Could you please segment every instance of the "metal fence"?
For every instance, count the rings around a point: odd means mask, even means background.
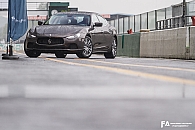
[[[141,14],[131,16],[122,18],[117,18],[119,19],[109,21],[111,25],[115,26],[117,29],[117,33],[122,34],[127,33],[127,30],[132,29],[133,32],[138,32],[141,30],[146,30],[144,29],[152,30],[161,29],[174,28],[182,26],[182,2],[181,4],[175,5],[165,8],[148,12]],[[29,2],[27,3],[28,11],[28,15],[48,15],[48,2]],[[192,23],[191,17],[188,16],[195,16],[195,0],[192,1],[186,3],[186,25],[191,25]],[[8,3],[6,2],[0,2],[0,21],[4,20],[4,22],[6,17],[7,19],[7,11]],[[29,21],[29,28],[37,25],[37,21]],[[1,30],[2,29],[4,25],[0,25]],[[0,33],[4,34],[2,33],[0,29]],[[0,35],[0,40],[2,39]]]
[[[164,29],[181,27],[182,26],[182,22],[183,4],[181,3],[176,5],[175,5],[165,8],[148,12],[141,14],[131,16],[114,20],[109,21],[109,23],[114,26],[115,26],[119,34],[122,34],[127,33],[127,30],[132,29],[133,32],[138,32],[141,30],[146,30],[144,29],[151,30]],[[188,2],[186,2],[186,18],[185,16],[186,22],[186,26],[192,25],[192,23],[191,16],[195,16],[195,0]]]

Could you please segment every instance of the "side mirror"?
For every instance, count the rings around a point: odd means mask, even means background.
[[[42,25],[44,23],[42,21],[38,21],[38,25]]]
[[[95,22],[93,26],[92,25],[90,29],[89,27],[89,31],[88,29],[89,32],[95,29],[93,28],[96,27],[102,27],[103,25],[103,23],[99,22]]]
[[[99,22],[95,22],[94,27],[102,27],[103,23]]]

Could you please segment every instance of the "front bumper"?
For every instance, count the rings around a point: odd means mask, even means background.
[[[62,51],[68,54],[72,54],[80,52],[84,50],[84,39],[80,38],[76,38],[71,40],[69,40],[65,38],[59,38],[64,40],[62,41],[64,42],[58,43],[52,43],[48,41],[49,42],[45,41],[44,43],[38,43],[38,39],[41,38],[45,38],[52,39],[52,37],[44,37],[28,38],[27,36],[25,43],[26,41],[25,45],[25,49],[28,50],[34,50],[47,53],[55,53],[57,51]]]

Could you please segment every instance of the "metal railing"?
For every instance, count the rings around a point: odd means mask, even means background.
[[[186,26],[195,26],[192,19],[195,17],[195,15],[186,15],[185,18],[186,23],[183,23],[183,17],[181,16],[171,18],[163,20],[157,21],[156,24],[156,30],[160,30],[167,29],[176,28]]]
[[[186,16],[192,15],[190,16],[195,16],[195,0],[192,1],[186,3],[185,9],[186,7],[185,24],[184,22],[183,20],[184,20],[182,16],[183,11],[182,6],[183,3],[182,3],[165,8],[148,12],[141,14],[131,16],[123,18],[121,18],[109,21],[110,24],[116,27],[118,33],[121,34],[127,33],[127,30],[132,29],[133,32],[140,32],[140,30],[146,30],[144,29],[150,30],[165,29],[182,27],[183,25],[188,26],[193,25],[192,22],[191,18]]]
[[[164,20],[160,20],[156,22],[156,30],[168,29],[182,27],[183,25],[182,18],[184,17],[180,16],[176,16],[178,17],[169,18]]]

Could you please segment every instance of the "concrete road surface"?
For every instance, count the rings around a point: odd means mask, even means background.
[[[118,57],[115,59],[106,59],[101,55],[94,55],[89,59],[80,59],[73,55],[69,55],[64,59],[58,59],[52,54],[43,54],[38,58],[29,58],[22,53],[16,53],[21,58],[18,60],[0,60],[0,130],[162,130],[195,130],[195,62],[193,61],[167,59],[131,58]]]

